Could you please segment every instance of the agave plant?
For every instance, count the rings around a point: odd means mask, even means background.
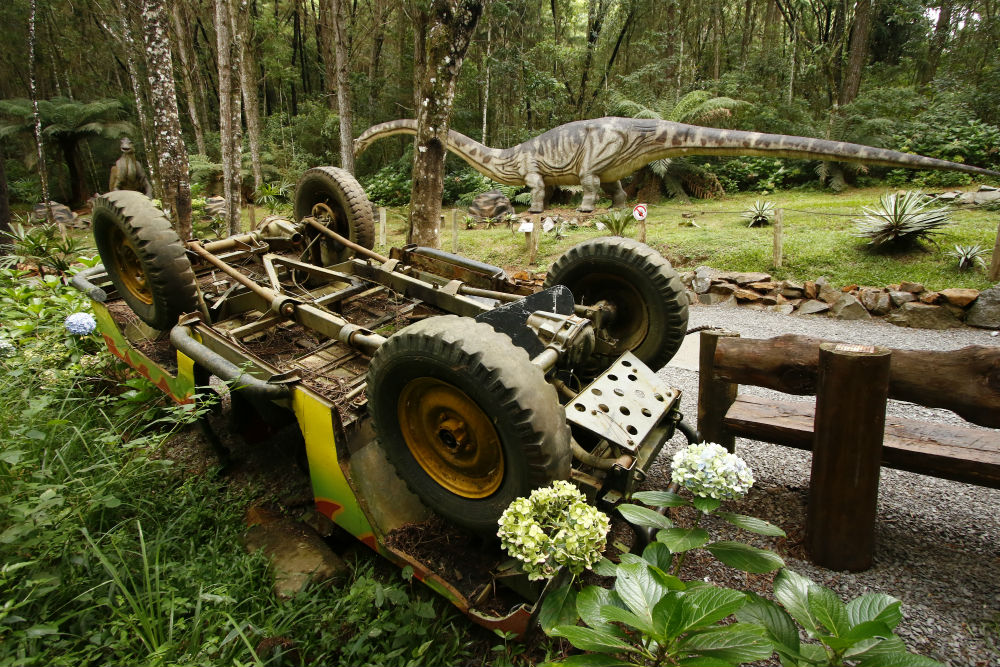
[[[761,200],[756,200],[753,205],[741,214],[741,217],[749,220],[748,227],[768,225],[775,212],[775,207],[773,202]]]
[[[877,206],[863,208],[864,217],[854,219],[856,226],[856,236],[869,239],[868,244],[876,246],[900,245],[912,242],[920,238],[926,238],[951,223],[949,210],[942,208],[928,209],[929,203],[920,191],[908,191],[901,193],[887,194],[882,196]]]
[[[953,250],[946,253],[946,256],[957,259],[959,270],[969,270],[976,266],[986,269],[986,263],[984,257],[985,251],[979,244],[965,246],[961,245],[956,245]]]
[[[597,221],[603,223],[614,236],[626,236],[626,231],[633,221],[631,210],[627,209],[614,209],[597,217]]]

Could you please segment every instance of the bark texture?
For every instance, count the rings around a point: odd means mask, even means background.
[[[871,33],[873,9],[871,0],[857,0],[853,25],[851,30],[847,68],[842,83],[839,99],[839,105],[847,105],[854,100],[859,92],[863,69],[869,58],[869,42]]]
[[[259,102],[254,52],[252,46],[254,37],[247,0],[240,0],[237,16],[237,27],[242,43],[242,56],[240,62],[240,85],[243,101],[243,112],[246,122],[246,128],[251,158],[251,167],[254,183],[254,192],[259,191],[263,183],[260,150],[260,125]]]
[[[48,176],[44,156],[44,150],[38,101],[35,58],[37,5],[36,0],[32,0],[30,6],[29,31],[29,72],[31,100],[33,109],[34,135],[37,152],[39,176],[46,213],[46,217],[49,224],[54,224],[54,218],[51,206],[48,182]]]
[[[198,74],[197,60],[193,51],[187,20],[181,13],[184,9],[183,3],[174,1],[171,11],[175,38],[177,46],[176,50],[181,64],[180,71],[182,84],[187,101],[188,112],[195,138],[197,153],[206,155],[206,146],[204,136],[204,125],[201,112],[205,104],[198,99],[203,92]]]
[[[347,34],[348,27],[344,0],[331,0],[333,17],[334,42],[338,115],[339,114],[341,166],[350,173],[354,174],[353,139],[353,117],[349,73],[350,64],[348,55]]]
[[[420,94],[417,113],[417,128],[410,216],[410,241],[422,246],[439,247],[439,221],[443,188],[445,141],[449,131],[456,82],[473,33],[483,10],[483,3],[479,0],[432,0],[427,13],[427,31],[423,39],[417,37],[417,46],[423,46],[424,64],[415,59],[415,68],[420,75],[416,80]]]
[[[240,72],[242,50],[233,19],[233,6],[230,0],[215,0],[218,57],[220,124],[220,145],[223,168],[224,197],[226,201],[225,218],[231,234],[241,233],[241,165],[242,149],[241,92],[238,80],[234,80],[233,72]]]
[[[171,215],[173,225],[182,239],[191,238],[191,198],[187,152],[182,138],[179,114],[173,76],[173,65],[169,34],[169,24],[163,0],[143,0],[142,8],[149,86],[154,128],[158,140],[157,163],[161,181],[163,206]]]

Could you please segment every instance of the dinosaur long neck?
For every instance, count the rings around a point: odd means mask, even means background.
[[[666,121],[637,121],[636,130],[645,136],[642,159],[646,162],[656,159],[686,155],[758,156],[857,162],[870,165],[952,170],[980,174],[995,174],[989,170],[938,159],[856,144],[804,137],[701,127]]]
[[[508,155],[511,149],[501,150],[488,147],[454,130],[449,130],[445,149],[457,155],[475,169],[486,176],[501,183],[515,184],[520,183],[517,172],[513,169]],[[417,121],[409,119],[403,119],[378,124],[365,131],[354,143],[355,155],[359,155],[372,143],[380,139],[399,134],[417,135]]]

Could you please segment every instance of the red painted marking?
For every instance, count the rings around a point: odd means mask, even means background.
[[[329,500],[316,498],[315,503],[317,510],[322,514],[332,520],[344,509],[343,505],[337,503]]]

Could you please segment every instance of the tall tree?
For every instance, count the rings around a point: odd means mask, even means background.
[[[929,46],[927,56],[918,67],[917,80],[919,84],[926,84],[933,80],[936,74],[940,59],[946,45],[951,32],[951,24],[954,7],[954,0],[941,0],[936,24],[932,40]]]
[[[204,135],[204,125],[201,111],[204,105],[199,102],[199,97],[204,95],[203,85],[198,74],[197,61],[192,49],[191,37],[186,19],[181,13],[186,10],[185,4],[176,0],[172,3],[171,12],[180,65],[181,82],[187,99],[188,112],[195,138],[196,149],[199,154],[206,154],[206,145]]]
[[[427,14],[428,24],[424,45],[425,62],[416,81],[418,91],[416,150],[414,157],[409,236],[412,243],[433,247],[439,247],[439,220],[443,190],[445,148],[449,130],[457,80],[474,31],[483,10],[483,0],[431,0]]]
[[[330,0],[334,19],[333,30],[336,71],[337,102],[339,119],[341,166],[350,173],[354,174],[353,141],[353,121],[352,104],[349,73],[350,65],[348,55],[347,35],[348,27],[344,0]]]
[[[259,191],[263,183],[260,148],[260,120],[258,90],[253,46],[255,42],[253,24],[246,0],[240,0],[236,20],[236,27],[243,45],[240,63],[240,86],[243,102],[243,112],[246,122],[246,127],[251,157],[251,168],[254,184],[254,192]]]
[[[192,238],[191,219],[191,198],[187,152],[182,137],[173,73],[173,64],[169,34],[169,24],[163,0],[142,0],[142,7],[148,76],[154,128],[159,143],[157,155],[158,169],[161,181],[162,199],[164,206],[172,215],[174,227],[182,239]]]
[[[238,80],[233,77],[233,72],[239,72],[241,67],[242,51],[239,34],[235,28],[233,0],[215,0],[215,15],[218,55],[220,126],[220,145],[223,170],[223,186],[226,203],[225,216],[230,233],[235,234],[241,232],[241,185],[242,130],[241,119],[241,92]]]
[[[54,223],[54,216],[51,208],[47,173],[44,156],[44,150],[41,129],[41,122],[38,105],[35,59],[37,0],[31,0],[30,6],[29,29],[29,73],[34,135],[38,159],[38,167],[43,199],[45,207],[47,220],[50,224]]]
[[[0,234],[5,234],[10,232],[11,213],[9,203],[9,190],[4,166],[5,156],[2,143],[0,143]],[[2,253],[3,245],[0,245],[0,253]]]
[[[851,32],[847,68],[841,86],[839,101],[840,106],[848,104],[856,98],[859,91],[864,67],[867,63],[869,56],[869,44],[872,25],[873,7],[873,0],[858,0],[855,9],[855,14]]]

